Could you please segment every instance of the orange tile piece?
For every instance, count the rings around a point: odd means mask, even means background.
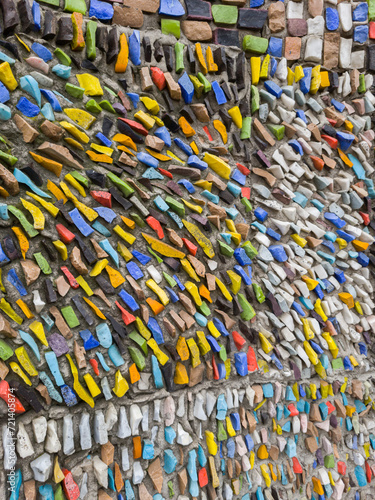
[[[136,366],[134,362],[129,368],[129,375],[131,384],[133,384],[140,380],[140,375]]]
[[[151,309],[156,316],[164,310],[164,306],[160,303],[154,299],[150,298],[147,298],[146,301]]]
[[[201,284],[199,288],[199,293],[201,296],[202,297],[207,300],[211,303],[212,303],[212,301],[209,290],[207,288],[204,284]]]
[[[136,436],[134,437],[133,438],[133,457],[135,460],[141,458],[142,454],[142,447],[141,438],[140,436]]]

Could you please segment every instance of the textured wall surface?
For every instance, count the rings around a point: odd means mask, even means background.
[[[374,295],[374,138],[375,2],[235,0],[124,0],[123,4],[96,0],[50,0],[43,2],[1,0],[0,45],[0,497],[9,500],[143,499],[194,498],[255,500],[370,498],[375,470],[374,370],[373,337],[375,332]]]

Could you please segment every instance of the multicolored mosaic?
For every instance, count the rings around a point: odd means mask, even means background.
[[[98,0],[0,0],[0,335],[0,498],[7,500],[165,500],[169,498],[215,500],[368,499],[373,489],[375,470],[374,309],[375,221],[374,217],[375,1],[171,0],[123,0],[123,4]]]

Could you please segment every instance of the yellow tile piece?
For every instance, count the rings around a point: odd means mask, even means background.
[[[170,158],[176,161],[177,161],[182,164],[184,164],[186,163],[182,160],[171,151],[169,150],[167,150],[167,155],[171,157]]]
[[[207,66],[208,72],[217,72],[218,70],[218,66],[214,61],[213,53],[211,48],[209,45],[206,50],[206,56]]]
[[[209,454],[213,456],[216,456],[218,449],[217,443],[216,443],[214,434],[213,433],[213,432],[206,430],[205,433],[206,442]]]
[[[305,338],[306,340],[310,340],[314,338],[314,333],[311,328],[308,319],[304,318],[301,318],[301,322],[302,321]]]
[[[91,143],[90,146],[92,149],[98,152],[106,155],[110,157],[111,157],[114,151],[113,149],[99,144],[93,143]]]
[[[22,299],[18,299],[16,302],[16,303],[23,313],[27,319],[31,319],[34,318],[34,315],[27,305]]]
[[[103,90],[100,84],[100,80],[92,74],[88,73],[78,74],[76,76],[80,87],[85,89],[85,95],[90,96],[103,96]]]
[[[269,340],[267,339],[265,335],[260,332],[259,333],[259,337],[263,351],[267,354],[273,350],[273,347]]]
[[[180,117],[178,120],[181,130],[185,136],[186,137],[188,138],[193,136],[197,133],[196,132],[192,126],[189,123],[184,116],[180,116]]]
[[[12,307],[10,303],[8,302],[3,298],[0,301],[0,310],[1,310],[13,320],[19,324],[21,325],[23,323],[23,319],[18,315]]]
[[[82,197],[86,197],[86,193],[82,185],[69,173],[64,176],[64,179],[72,185],[79,193]]]
[[[232,292],[232,293],[237,294],[239,291],[241,287],[242,277],[235,272],[231,270],[227,270],[227,273],[231,281],[231,285],[230,288]]]
[[[100,319],[106,320],[106,317],[94,303],[86,297],[83,297],[84,300],[90,307]]]
[[[226,419],[226,430],[229,436],[231,437],[235,437],[236,435],[236,433],[233,427],[231,420],[229,416],[227,416]]]
[[[185,200],[186,199],[181,198],[181,200],[185,205],[186,206],[191,210],[199,214],[202,213],[203,209],[201,206],[191,203],[190,202]]]
[[[28,386],[32,386],[32,383],[25,373],[23,371],[21,368],[16,362],[13,361],[9,363],[9,365],[13,372],[19,376]]]
[[[303,274],[302,279],[306,284],[308,288],[309,291],[314,290],[319,284],[319,282],[318,281],[311,278],[306,275],[304,275]]]
[[[219,338],[221,335],[220,333],[214,324],[212,320],[211,320],[207,322],[207,327],[211,335],[215,338]]]
[[[104,163],[111,164],[113,163],[113,159],[111,157],[104,153],[95,153],[94,151],[88,150],[87,149],[86,153],[92,161],[99,163]]]
[[[41,210],[36,206],[30,202],[22,198],[20,198],[20,200],[24,208],[29,211],[33,219],[33,225],[35,229],[39,230],[43,230],[45,226],[45,218]]]
[[[227,144],[228,138],[227,131],[225,125],[219,120],[217,119],[212,122],[214,127],[220,135],[222,139],[223,143],[223,144]]]
[[[354,165],[353,164],[349,158],[344,154],[340,148],[337,148],[337,150],[342,161],[350,168]]]
[[[73,202],[74,206],[91,222],[95,220],[98,216],[98,213],[94,210],[76,199]]]
[[[34,161],[35,161],[48,171],[53,172],[58,178],[60,175],[63,167],[62,163],[46,158],[31,151],[29,151],[30,156],[32,157]]]
[[[231,170],[229,165],[223,160],[215,155],[206,152],[204,156],[203,161],[205,161],[211,169],[221,177],[228,180],[229,179]]]
[[[120,48],[115,65],[115,72],[118,73],[124,73],[126,70],[128,65],[129,55],[129,50],[127,37],[125,33],[121,33],[119,38]]]
[[[32,323],[31,323],[29,327],[30,329],[41,343],[45,346],[48,347],[49,345],[46,338],[43,325],[42,323],[36,320]]]
[[[65,195],[62,190],[51,181],[49,180],[47,180],[47,189],[54,195],[57,200],[62,200],[64,204],[68,201],[68,199]]]
[[[292,234],[291,237],[295,242],[296,243],[303,248],[306,246],[307,242],[307,240],[303,238],[299,235],[296,233],[294,234]]]
[[[295,74],[289,66],[287,69],[287,83],[289,86],[293,85],[295,78]]]
[[[353,132],[354,125],[349,120],[345,120],[344,125],[345,125],[345,129],[350,132]]]
[[[203,189],[205,189],[211,192],[212,186],[212,182],[209,182],[205,180],[201,179],[201,180],[195,182],[194,185]]]
[[[86,373],[83,377],[84,380],[90,393],[93,398],[101,394],[101,391],[99,387],[95,381],[90,373]]]
[[[202,300],[199,294],[199,292],[197,286],[193,283],[189,281],[188,281],[184,283],[184,285],[187,291],[189,292],[193,299],[196,305],[199,307],[202,305]]]
[[[215,281],[221,292],[223,294],[224,298],[230,302],[234,301],[230,293],[227,289],[222,281],[216,276],[215,279]]]
[[[337,238],[335,242],[336,243],[340,246],[339,247],[340,250],[346,248],[348,244],[343,238]]]
[[[203,53],[202,48],[200,43],[196,43],[195,46],[195,50],[198,61],[201,67],[202,71],[203,74],[206,75],[208,71],[207,66]]]
[[[228,110],[228,113],[231,117],[235,125],[240,129],[242,128],[242,124],[243,120],[242,119],[242,115],[240,110],[238,106],[234,106]]]
[[[29,242],[26,236],[21,228],[14,226],[13,225],[12,229],[18,240],[23,258],[25,259],[27,251],[28,251],[29,247]]]
[[[130,152],[130,149],[125,146],[121,145],[120,145],[116,147],[118,148],[117,149],[121,151],[123,151],[132,156],[136,156],[135,155],[131,150]]]
[[[117,245],[117,250],[120,255],[124,258],[126,262],[130,261],[133,257],[133,256],[129,251],[125,245],[119,241]]]
[[[319,360],[317,355],[315,351],[314,351],[309,343],[310,342],[304,341],[303,345],[304,347],[304,349],[312,364],[315,365],[317,364]]]
[[[9,91],[13,91],[17,88],[18,84],[18,83],[14,76],[11,68],[9,62],[6,61],[0,64],[0,80],[6,87]]]
[[[155,115],[159,112],[160,108],[160,107],[157,101],[156,100],[146,96],[142,96],[141,95],[140,100],[149,112],[150,112],[154,115]]]
[[[139,110],[134,114],[134,118],[141,122],[147,130],[150,130],[155,124],[155,119],[148,114],[143,111],[144,110]]]
[[[125,282],[125,279],[120,272],[111,267],[112,266],[107,265],[105,268],[108,274],[109,278],[110,281],[113,287],[116,288]]]
[[[153,250],[166,257],[170,257],[179,259],[183,259],[185,257],[185,253],[182,252],[167,244],[160,241],[152,236],[145,233],[141,233],[143,237],[151,247]]]
[[[74,125],[64,120],[58,123],[68,132],[79,141],[85,144],[89,143],[90,138],[87,134],[82,131],[81,131]]]
[[[261,58],[259,57],[251,57],[250,61],[251,65],[251,71],[252,83],[253,85],[257,85],[259,83],[261,67]]]
[[[83,277],[82,275],[79,275],[76,279],[77,282],[85,292],[88,296],[92,296],[94,293],[89,285]]]
[[[84,151],[84,148],[81,143],[80,143],[75,139],[71,137],[64,137],[64,141],[69,145],[73,147],[82,151]]]
[[[60,186],[64,193],[67,198],[68,199],[74,202],[77,200],[77,197],[73,194],[68,186],[65,182],[61,181],[60,184]]]
[[[189,352],[187,343],[185,337],[181,336],[179,336],[179,337],[176,344],[176,350],[180,357],[182,361],[185,361],[189,359]]]
[[[31,376],[37,376],[38,372],[31,361],[27,352],[24,346],[20,346],[22,347],[19,347],[14,351],[19,362],[24,370]]]
[[[196,273],[194,269],[188,260],[184,258],[180,260],[183,270],[193,279],[197,282],[200,282],[200,279]]]
[[[142,320],[138,317],[136,317],[135,325],[139,333],[147,340],[149,340],[151,337],[151,333],[149,329],[143,324]]]
[[[257,452],[257,456],[260,460],[264,460],[268,458],[269,456],[268,450],[267,449],[265,445],[266,444],[261,444]]]
[[[132,220],[122,215],[121,214],[121,218],[125,225],[129,227],[132,230],[136,229],[135,228],[135,222]]]
[[[197,331],[196,333],[198,340],[198,342],[197,342],[201,355],[203,356],[209,352],[211,351],[211,349],[210,345],[207,340],[203,331]]]
[[[296,66],[294,70],[295,76],[295,81],[296,83],[300,80],[305,76],[304,73],[303,67],[299,65],[300,66]]]
[[[358,314],[363,315],[363,310],[359,301],[356,301],[354,304],[355,309]]]
[[[96,120],[96,118],[92,115],[86,111],[81,109],[75,108],[65,108],[64,111],[65,114],[78,125],[82,127],[83,129],[88,130],[91,126]]]
[[[321,80],[320,65],[318,65],[312,68],[311,77],[310,94],[316,94],[319,89],[321,84]]]
[[[166,306],[169,302],[169,298],[162,288],[161,289],[153,279],[150,279],[146,281],[146,286],[156,294],[159,298],[163,305],[164,306]]]
[[[78,374],[78,370],[73,361],[70,355],[71,354],[66,354],[66,358],[68,359],[73,377],[74,382],[73,383],[73,388],[79,397],[81,399],[86,402],[89,406],[93,408],[95,405],[94,399],[91,396],[81,384],[79,381]]]
[[[349,293],[345,292],[342,292],[338,294],[338,295],[341,301],[348,306],[349,310],[350,309],[354,307],[354,301],[353,296]]]
[[[116,234],[121,237],[124,241],[130,245],[131,245],[135,242],[136,238],[134,235],[125,231],[118,225],[116,225],[113,229]]]
[[[321,71],[320,73],[321,79],[320,88],[322,89],[326,88],[330,86],[329,73],[328,71]]]
[[[124,134],[116,134],[112,139],[113,141],[118,142],[123,145],[128,147],[134,150],[135,151],[137,151],[137,147],[133,140],[128,136]]]
[[[157,159],[161,161],[171,161],[171,159],[170,157],[157,152],[150,149],[146,148],[146,151],[152,156]]]
[[[194,154],[199,155],[199,150],[195,142],[196,141],[192,141],[190,144],[190,146],[193,150]]]
[[[54,473],[53,478],[54,476],[54,482],[57,484],[61,482],[61,481],[65,479],[65,476],[62,471],[59,465],[58,458],[57,454],[55,457],[54,469]]]
[[[265,481],[266,486],[268,489],[271,485],[271,480],[270,476],[268,472],[268,468],[266,464],[261,464],[260,467],[261,472],[263,477]]]
[[[321,305],[321,299],[317,299],[314,305],[314,308],[315,312],[321,316],[324,322],[327,321],[328,318],[324,312],[324,311]]]
[[[155,340],[156,339],[150,338],[147,342],[147,344],[151,349],[161,365],[164,366],[169,359],[169,357],[162,351],[161,350]]]
[[[229,233],[231,236],[232,242],[237,246],[239,246],[241,242],[242,238],[241,234],[236,232],[229,232]]]
[[[187,344],[190,351],[191,357],[191,364],[193,368],[201,364],[200,355],[199,349],[194,339],[190,338],[191,339],[187,339]]]
[[[155,122],[158,127],[160,127],[164,126],[164,124],[163,120],[159,117],[154,115]]]
[[[68,256],[67,248],[65,244],[60,240],[56,240],[52,242],[55,247],[58,251],[63,261],[67,260]]]
[[[268,78],[268,74],[270,61],[270,56],[268,53],[264,58],[261,66],[260,75],[260,79],[264,80]]]
[[[18,41],[27,52],[31,52],[31,50],[29,46],[17,35],[19,34],[15,34],[16,38]]]
[[[198,226],[183,219],[181,220],[185,227],[194,238],[199,245],[207,256],[208,258],[212,259],[215,255],[211,241],[201,232]]]
[[[126,380],[122,375],[119,369],[116,373],[115,376],[115,385],[113,389],[112,390],[116,396],[120,398],[124,396],[128,390],[129,388],[128,382]]]
[[[26,194],[30,197],[39,202],[42,206],[44,208],[54,217],[58,216],[59,210],[55,205],[54,205],[50,202],[47,201],[43,198],[31,192],[27,191],[26,190]]]

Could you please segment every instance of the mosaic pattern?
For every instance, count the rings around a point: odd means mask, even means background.
[[[374,370],[373,339],[375,333],[374,294],[374,138],[375,2],[228,0],[216,3],[199,0],[124,0],[123,4],[98,0],[32,1],[0,0],[2,15],[0,43],[0,415],[1,422],[0,497],[9,500],[119,500],[180,498],[263,500],[370,498],[375,470]]]

